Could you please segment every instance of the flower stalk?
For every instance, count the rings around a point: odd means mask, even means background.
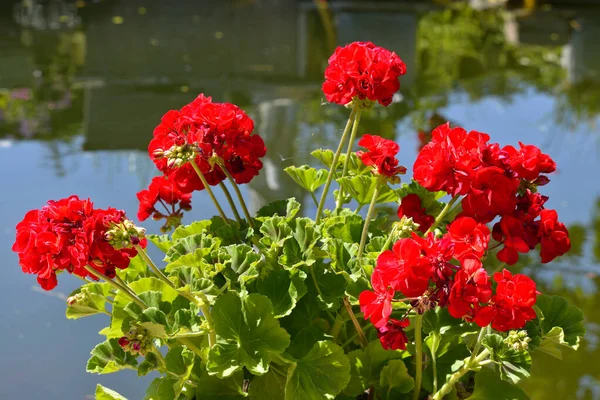
[[[215,205],[221,217],[225,222],[225,223],[230,224],[230,223],[214,194],[211,188],[204,175],[198,166],[194,159],[190,159],[189,161],[193,168],[196,173],[200,179],[211,199]]]
[[[344,162],[341,178],[345,177],[347,173],[352,152],[353,145],[355,141],[357,132],[361,117],[362,112],[362,108],[358,108],[356,112],[355,118],[353,124],[350,138],[346,155]],[[336,206],[336,210],[340,209],[342,206],[344,194],[344,191],[342,187],[340,187],[337,200]]]
[[[254,224],[251,216],[249,212],[242,194],[235,180],[224,165],[219,161],[217,163],[223,172],[234,189],[238,198],[238,200],[242,208],[244,214],[247,220],[250,227],[254,228]]]
[[[451,392],[457,382],[468,372],[472,369],[480,366],[489,355],[490,354],[488,349],[484,349],[472,362],[469,360],[465,360],[465,364],[456,372],[451,376],[438,392],[433,395],[432,400],[442,400],[445,396]]]
[[[367,213],[362,233],[357,255],[359,261],[362,257],[368,234],[369,225],[374,213],[375,207],[379,194],[381,187],[384,183],[380,180],[375,188]]]
[[[83,266],[88,272],[96,277],[105,281],[124,293],[143,309],[147,308],[146,304],[132,291],[130,289],[111,279],[107,276],[87,265]]]
[[[239,213],[231,195],[229,191],[223,182],[220,182],[219,185],[223,192],[226,197],[226,198],[229,203],[231,209],[237,221],[241,223],[242,219]]]
[[[415,381],[415,385],[413,393],[413,400],[418,400],[421,388],[422,383],[423,365],[423,352],[422,347],[423,343],[422,336],[422,326],[423,314],[417,314],[415,318],[415,355],[416,361],[415,366],[416,372]]]
[[[203,292],[199,292],[198,296],[202,300],[198,304],[202,313],[206,319],[207,323],[209,329],[208,336],[209,347],[213,347],[216,343],[216,334],[214,326],[214,322],[209,307],[209,302],[207,296]]]
[[[443,220],[450,211],[455,203],[460,197],[460,196],[456,195],[458,196],[453,197],[444,207],[438,215],[428,230],[426,231],[425,236],[434,231],[437,227]]]
[[[356,102],[353,107],[336,151],[333,158],[331,167],[319,202],[317,212],[315,219],[316,224],[319,224],[323,211],[326,199],[334,176],[337,169],[337,165],[342,151],[358,109],[358,102]]]
[[[343,300],[344,306],[355,328],[359,338],[360,343],[363,348],[367,347],[368,341],[364,332],[352,310],[352,307],[347,296],[345,296]]]

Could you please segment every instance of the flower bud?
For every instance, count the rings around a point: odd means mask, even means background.
[[[527,331],[523,330],[517,331],[511,330],[508,335],[504,340],[504,341],[508,346],[517,351],[526,351],[531,341],[531,337],[528,337]]]

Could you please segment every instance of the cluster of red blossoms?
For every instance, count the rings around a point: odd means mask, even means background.
[[[370,319],[377,329],[383,347],[390,349],[405,349],[407,339],[403,329],[409,324],[406,318],[392,319],[393,302],[408,301],[417,312],[421,313],[436,306],[447,307],[450,314],[483,327],[489,325],[499,331],[519,329],[536,316],[534,309],[537,295],[535,282],[528,277],[520,274],[513,275],[506,269],[490,277],[484,268],[482,261],[487,255],[492,236],[503,247],[496,255],[502,261],[513,265],[517,260],[518,252],[526,253],[540,244],[542,262],[548,262],[571,249],[568,233],[564,225],[557,220],[556,211],[542,208],[547,198],[537,193],[537,188],[549,182],[545,174],[555,171],[555,162],[536,147],[521,144],[519,151],[510,145],[503,148],[489,142],[489,136],[483,133],[450,127],[446,123],[433,131],[432,140],[419,154],[414,166],[415,180],[430,191],[445,191],[453,196],[456,202],[462,195],[462,212],[444,229],[445,233],[438,237],[430,231],[435,221],[432,215],[427,215],[418,195],[412,194],[403,198],[397,215],[410,218],[419,225],[418,229],[425,237],[413,232],[411,237],[398,240],[391,249],[379,255],[371,280],[373,290],[360,293],[359,303],[366,319]],[[499,217],[491,232],[486,224]]]
[[[137,197],[140,203],[137,216],[140,221],[144,221],[151,216],[154,220],[166,219],[166,223],[162,228],[163,232],[181,224],[182,212],[191,210],[191,194],[182,192],[165,176],[153,177],[148,189],[143,190],[137,193]],[[163,205],[164,211],[157,209],[158,204]]]
[[[492,230],[493,238],[504,246],[497,254],[500,260],[512,266],[518,261],[518,253],[526,253],[540,244],[542,262],[546,263],[570,250],[570,241],[566,227],[558,221],[556,211],[543,209],[547,198],[537,192],[538,187],[549,183],[547,174],[555,171],[556,163],[536,146],[521,144],[518,150],[512,146],[501,147],[496,143],[489,143],[489,135],[475,131],[468,132],[460,127],[450,128],[448,123],[435,129],[432,134],[432,141],[424,147],[417,157],[414,166],[414,180],[430,191],[442,190],[454,196],[462,196],[462,215],[470,217],[481,223],[489,223],[499,217]]]
[[[95,209],[90,199],[82,200],[75,196],[70,197],[56,201],[49,201],[42,209],[29,211],[17,226],[16,240],[12,248],[19,256],[19,262],[24,272],[37,275],[38,282],[44,290],[50,290],[57,286],[57,272],[66,271],[84,278],[90,276],[93,280],[98,280],[85,269],[86,265],[111,278],[115,276],[116,268],[123,269],[129,267],[130,258],[137,256],[137,252],[132,245],[146,246],[146,239],[131,238],[131,243],[115,246],[109,231],[115,226],[126,222],[125,212],[113,208],[105,209]]]
[[[209,185],[217,185],[226,178],[225,168],[237,184],[249,183],[259,172],[263,165],[261,159],[266,153],[266,147],[261,137],[253,134],[254,124],[251,118],[237,106],[229,103],[213,103],[211,98],[200,94],[195,100],[178,110],[171,110],[162,117],[161,122],[155,129],[147,151],[159,170],[165,175],[165,179],[153,183],[149,189],[138,194],[141,203],[139,215],[142,221],[151,214],[155,219],[166,218],[174,221],[181,218],[175,210],[165,214],[155,211],[154,205],[161,200],[171,206],[178,202],[181,210],[189,209],[189,194],[197,190],[203,190],[204,186],[194,167],[197,166]]]
[[[406,174],[406,167],[400,166],[396,155],[399,151],[399,145],[393,141],[383,138],[379,136],[366,134],[359,140],[358,145],[367,148],[366,152],[361,151],[357,152],[357,156],[361,159],[362,163],[367,166],[372,166],[374,174],[391,178],[401,174]]]
[[[384,48],[377,46],[370,42],[354,42],[342,47],[338,47],[328,61],[328,66],[325,72],[325,80],[322,89],[328,102],[344,105],[349,103],[356,97],[361,100],[367,99],[374,102],[376,101],[385,106],[389,105],[395,92],[399,90],[400,85],[398,77],[406,73],[406,67],[403,61],[394,53]]]

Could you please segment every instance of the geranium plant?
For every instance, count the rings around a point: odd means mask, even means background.
[[[290,177],[310,193],[317,209],[314,218],[305,215],[312,210],[292,198],[270,203],[251,216],[239,187],[260,173],[266,149],[249,116],[233,104],[215,102],[202,95],[183,108],[165,113],[149,144],[149,155],[162,174],[137,196],[140,201],[138,219],[164,220],[163,235],[149,235],[117,209],[97,209],[91,201],[72,196],[28,212],[18,227],[14,248],[24,272],[36,274],[39,284],[48,291],[56,287],[58,274],[74,274],[86,282],[67,299],[67,317],[74,319],[94,315],[108,319],[108,326],[100,332],[107,339],[92,350],[86,371],[104,374],[132,368],[142,375],[155,371],[159,374],[147,390],[146,399],[373,399],[527,399],[516,383],[529,376],[533,352],[543,351],[559,357],[562,348],[577,348],[584,331],[582,312],[561,298],[540,294],[533,279],[510,271],[521,255],[539,248],[543,264],[570,250],[569,234],[554,210],[544,208],[547,197],[539,193],[556,167],[553,160],[533,145],[499,147],[487,134],[445,124],[435,129],[413,165],[414,180],[400,183],[407,170],[398,160],[399,145],[371,133],[362,135],[354,152],[362,112],[391,103],[406,66],[396,54],[369,43],[356,42],[337,49],[328,62],[323,90],[328,101],[350,108],[350,115],[336,151],[317,149],[312,154],[325,169],[304,165],[285,168]],[[213,200],[219,216],[182,226],[183,213],[191,208],[191,193],[205,191]],[[164,253],[164,264],[158,266],[146,252],[150,241]],[[398,204],[398,221],[375,209],[381,203]],[[118,393],[98,385],[97,399],[123,399]],[[230,205],[219,204],[213,192],[219,185]],[[358,210],[367,205],[365,217]]]

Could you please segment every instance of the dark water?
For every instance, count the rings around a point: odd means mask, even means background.
[[[61,275],[58,289],[47,294],[38,289],[33,276],[23,275],[10,248],[14,239],[14,226],[29,209],[41,207],[45,201],[75,194],[93,199],[97,205],[123,208],[133,217],[137,209],[136,192],[145,187],[156,172],[144,149],[162,113],[179,107],[203,92],[218,101],[236,102],[252,116],[269,149],[262,175],[246,188],[253,208],[273,199],[303,195],[281,171],[285,165],[309,162],[311,149],[335,144],[349,112],[335,105],[324,105],[320,89],[322,73],[332,45],[367,39],[396,51],[406,63],[409,72],[402,80],[401,94],[388,109],[377,108],[363,118],[361,133],[375,133],[398,139],[404,164],[411,166],[421,140],[419,134],[448,119],[467,128],[488,132],[500,144],[535,143],[556,160],[559,169],[543,192],[550,196],[549,205],[571,229],[573,252],[543,268],[532,258],[520,268],[535,276],[543,292],[561,294],[585,310],[588,333],[578,352],[566,352],[563,361],[536,355],[533,378],[523,386],[533,399],[600,399],[599,326],[600,218],[600,131],[598,127],[600,108],[600,9],[574,1],[531,9],[520,8],[520,1],[510,2],[512,8],[473,9],[460,5],[450,8],[425,2],[331,2],[330,19],[323,20],[311,2],[265,0],[171,2],[157,1],[29,1],[29,9],[7,0],[0,5],[0,170],[2,174],[0,220],[0,257],[5,275],[0,282],[0,399],[83,399],[92,394],[96,383],[104,384],[133,399],[141,399],[149,380],[129,371],[101,377],[84,373],[89,350],[103,338],[95,334],[107,323],[101,316],[71,322],[64,318],[64,297],[80,283],[73,278]],[[187,221],[208,217],[215,213],[207,198],[197,194]],[[146,227],[157,232],[158,226],[149,222]]]

